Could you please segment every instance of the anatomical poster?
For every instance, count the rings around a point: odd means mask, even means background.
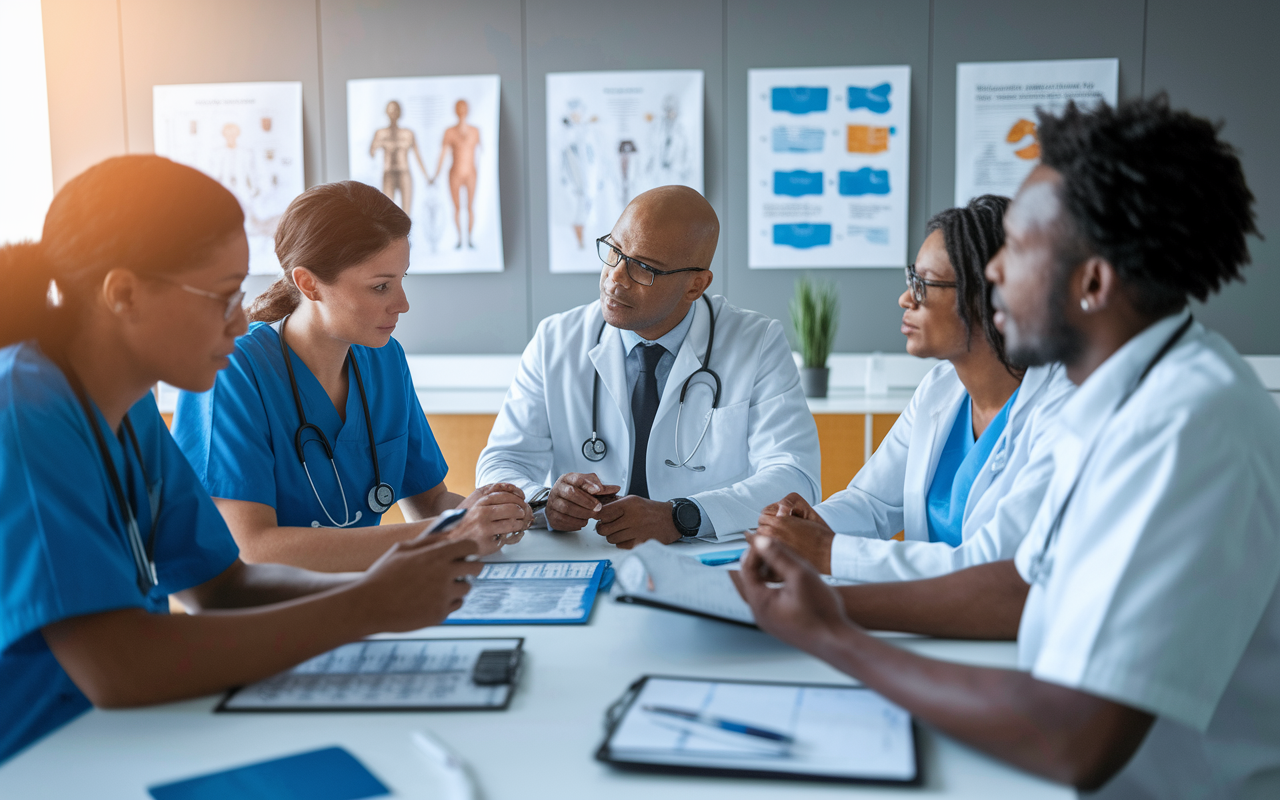
[[[610,231],[627,204],[639,193],[658,186],[682,184],[703,192],[703,71],[623,71],[550,74],[546,75],[548,224],[550,267],[551,272],[599,272],[602,268],[594,240]]]
[[[275,228],[289,203],[304,190],[301,82],[258,82],[246,83],[153,86],[154,153],[199,169],[212,177],[234,194],[243,208],[250,251],[251,274],[276,274],[280,267],[274,251]]]
[[[1118,91],[1118,59],[1086,59],[1076,60],[978,63],[960,63],[957,70],[957,95],[955,204],[961,206],[977,195],[994,194],[1012,197],[1024,179],[1039,161],[1040,153],[1036,130],[1038,109],[1058,113],[1072,100],[1082,107],[1094,106],[1099,100],[1115,105]]]
[[[748,140],[749,268],[871,267],[900,267],[905,266],[909,153],[910,66],[873,66],[828,68],[751,69],[748,78]]]
[[[347,81],[348,155],[349,177],[380,189],[411,217],[410,273],[500,272],[504,269],[498,171],[498,140],[500,80],[498,75],[390,78],[351,80]]]

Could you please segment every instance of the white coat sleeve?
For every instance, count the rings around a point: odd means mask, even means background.
[[[756,378],[749,403],[747,434],[748,477],[726,487],[690,495],[707,513],[719,541],[742,538],[743,531],[756,526],[762,508],[792,492],[797,492],[813,504],[820,495],[820,452],[816,424],[799,383],[799,374],[780,322],[772,320],[758,351]]]
[[[513,483],[529,496],[545,485],[553,463],[552,438],[546,400],[544,357],[546,326],[544,321],[523,353],[517,373],[505,398],[486,445],[477,462],[476,486],[499,482]]]
[[[904,529],[904,488],[910,442],[921,391],[917,390],[880,445],[851,481],[847,488],[835,493],[814,509],[835,532],[854,538],[888,539]]]
[[[835,577],[863,582],[914,580],[939,576],[976,565],[1013,558],[1040,507],[1054,472],[1053,446],[1057,404],[1050,407],[1041,406],[1034,410],[1015,447],[1025,447],[1024,455],[1014,454],[1008,468],[1019,470],[1007,494],[1000,500],[991,519],[955,548],[946,542],[900,541],[837,536],[832,549],[832,573]]]

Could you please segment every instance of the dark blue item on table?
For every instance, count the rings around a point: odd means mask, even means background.
[[[330,747],[156,786],[149,787],[148,791],[155,800],[350,800],[389,795],[390,791],[352,755],[342,747]]]

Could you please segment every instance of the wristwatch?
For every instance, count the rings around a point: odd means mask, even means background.
[[[686,498],[677,498],[672,500],[672,513],[674,525],[683,538],[697,537],[701,526],[702,518],[697,504]]]

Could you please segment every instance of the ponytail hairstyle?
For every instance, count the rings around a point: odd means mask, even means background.
[[[301,294],[293,280],[292,272],[295,267],[304,267],[325,284],[332,284],[344,270],[367,261],[398,240],[407,238],[411,227],[410,217],[381,191],[357,181],[343,181],[313,187],[293,200],[280,220],[275,237],[275,249],[284,274],[253,302],[249,312],[250,321],[276,322],[294,311],[301,301]]]
[[[194,169],[155,155],[126,155],[105,160],[72,179],[55,196],[45,218],[41,240],[0,247],[0,347],[35,338],[46,346],[62,341],[77,328],[107,273],[121,267],[140,275],[164,276],[180,274],[202,265],[210,250],[244,228],[243,210],[233,195],[211,178]]]
[[[1020,377],[1024,369],[1008,361],[1003,336],[994,323],[994,309],[992,305],[992,288],[985,276],[985,267],[1004,245],[1003,217],[1011,202],[1009,198],[995,195],[982,195],[971,200],[966,206],[950,208],[936,214],[926,223],[926,236],[936,231],[942,231],[947,255],[955,273],[957,310],[967,332],[971,335],[974,325],[981,327],[989,345],[1006,369],[1016,377]]]

